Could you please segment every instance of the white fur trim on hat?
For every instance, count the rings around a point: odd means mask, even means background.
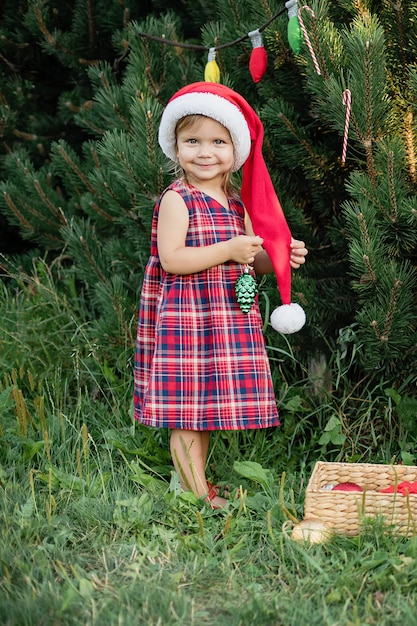
[[[277,331],[286,334],[297,332],[304,326],[306,319],[305,312],[299,304],[295,303],[292,303],[287,305],[282,305],[276,308],[272,313],[270,317],[270,321],[273,328]]]
[[[249,156],[251,147],[251,141],[249,128],[245,118],[240,109],[228,100],[215,94],[203,92],[190,92],[175,98],[168,103],[162,115],[159,131],[159,143],[165,155],[173,161],[177,161],[177,151],[175,131],[177,123],[180,119],[188,115],[199,114],[216,120],[229,130],[233,142],[235,158],[233,170],[237,171],[242,166]]]

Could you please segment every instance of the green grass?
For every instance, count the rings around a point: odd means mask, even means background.
[[[323,390],[317,397],[306,391],[312,381],[283,379],[284,363],[293,356],[275,351],[274,378],[283,418],[281,429],[256,432],[218,433],[213,436],[208,471],[214,480],[230,485],[232,495],[227,509],[216,512],[190,494],[181,494],[171,468],[167,433],[143,428],[132,422],[132,384],[129,349],[120,352],[116,368],[67,299],[59,298],[49,278],[45,283],[21,285],[17,295],[6,289],[1,297],[0,365],[0,623],[9,626],[117,626],[122,625],[305,626],[414,626],[417,622],[413,600],[417,590],[417,541],[371,523],[359,537],[335,536],[325,544],[311,545],[292,541],[288,517],[302,519],[306,485],[316,459],[387,462],[402,455],[406,461],[414,460],[415,434],[411,424],[416,402],[400,393],[366,382],[359,388],[340,381],[332,394]],[[236,498],[238,488],[243,490],[243,497]]]
[[[83,436],[74,437],[60,458],[50,465],[45,453],[38,455],[36,467],[10,466],[2,469],[0,545],[1,570],[0,589],[0,623],[13,625],[50,624],[72,625],[81,624],[226,624],[231,625],[271,624],[316,625],[333,624],[416,624],[412,602],[416,592],[417,562],[417,545],[414,540],[383,533],[381,529],[371,528],[365,535],[354,538],[338,537],[323,545],[301,545],[292,541],[285,527],[277,486],[268,494],[256,484],[242,481],[248,496],[232,501],[228,510],[213,512],[193,498],[175,495],[167,482],[143,471],[136,459],[127,460],[104,445],[86,458],[73,453],[81,449]]]
[[[135,427],[122,409],[127,400],[119,388],[108,401],[93,399],[86,393],[71,413],[57,412],[58,401],[32,373],[14,371],[15,386],[22,394],[5,393],[11,388],[3,385],[2,435],[0,553],[0,623],[10,625],[131,625],[206,624],[236,626],[258,624],[269,625],[378,625],[417,624],[412,604],[417,588],[417,542],[372,525],[362,536],[351,538],[340,536],[323,545],[306,545],[293,542],[285,522],[289,519],[280,505],[280,475],[269,458],[268,465],[261,466],[241,453],[237,434],[231,440],[215,435],[211,461],[213,473],[228,466],[227,478],[233,489],[228,510],[213,511],[189,494],[179,494],[171,475],[167,443],[162,434]],[[287,474],[284,486],[285,507],[300,520],[308,472],[300,470]],[[270,456],[267,443],[258,432],[252,441],[260,456]],[[243,498],[232,497],[238,486],[244,489]],[[249,434],[242,435],[243,452],[248,446]],[[116,414],[116,393],[121,408]],[[269,446],[275,446],[270,435]]]

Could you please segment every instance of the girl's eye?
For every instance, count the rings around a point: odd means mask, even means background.
[[[220,144],[224,144],[225,143],[222,139],[218,139],[214,141],[214,143],[220,145]]]

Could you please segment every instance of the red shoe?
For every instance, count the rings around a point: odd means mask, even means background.
[[[207,484],[210,492],[212,490],[216,492],[216,495],[220,495],[219,494],[221,487],[220,485],[216,485],[211,482],[207,480]]]
[[[207,494],[204,498],[205,502],[206,502],[210,505],[213,510],[216,510],[222,508],[222,507],[215,505],[212,502],[214,498],[218,496],[217,486],[213,486],[212,484],[208,482],[209,490]]]
[[[221,496],[227,499],[229,497],[230,493],[230,488],[227,484],[224,488],[220,485],[216,485],[212,483],[208,480],[207,483],[209,490],[213,490],[217,493],[215,494]],[[223,490],[223,493],[220,492]]]

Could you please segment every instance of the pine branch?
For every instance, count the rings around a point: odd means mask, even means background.
[[[390,298],[389,307],[386,318],[383,334],[381,337],[381,341],[388,341],[392,326],[393,318],[397,302],[399,290],[402,285],[402,282],[396,278],[392,289]]]
[[[61,143],[58,143],[56,146],[59,153],[68,165],[72,171],[73,171],[83,184],[91,193],[95,195],[95,190],[89,181],[80,169],[70,156]],[[80,197],[82,192],[77,190],[77,193]]]
[[[388,180],[390,196],[392,212],[391,215],[387,215],[392,222],[397,222],[398,212],[398,208],[396,195],[395,190],[394,167],[394,154],[392,150],[388,151]]]
[[[97,45],[96,38],[96,29],[94,11],[94,4],[93,0],[87,0],[88,24],[89,37],[89,41],[91,49],[95,50]]]
[[[38,194],[42,201],[45,205],[58,220],[60,222],[63,224],[67,224],[67,220],[61,211],[56,207],[54,205],[46,195],[40,184],[38,179],[33,179],[33,184]],[[25,174],[29,174],[28,170],[25,167]]]
[[[366,130],[364,143],[366,154],[368,174],[372,185],[375,186],[376,182],[376,178],[375,167],[372,149],[372,145],[374,136],[372,120],[372,107],[371,100],[372,94],[370,86],[371,61],[370,56],[370,43],[368,40],[365,47],[364,62],[365,97],[366,117]]]
[[[114,217],[106,212],[105,210],[100,207],[99,206],[96,202],[92,201],[90,201],[90,205],[96,212],[98,214],[103,217],[107,220],[111,222],[114,222]]]
[[[95,257],[91,252],[87,242],[82,235],[78,238],[80,242],[86,257],[91,267],[94,271],[99,280],[103,283],[106,283],[107,279],[97,263]]]
[[[19,210],[13,201],[10,195],[4,190],[3,196],[8,206],[12,212],[27,231],[34,233],[35,231],[33,226],[23,215]]]
[[[282,113],[278,113],[278,118],[283,122],[286,127],[297,141],[304,149],[305,151],[311,158],[319,167],[323,167],[323,161],[321,157],[317,153],[314,149],[312,144],[306,139],[301,136],[299,130],[295,126],[289,119],[289,118]]]
[[[33,10],[35,14],[39,27],[42,33],[49,44],[53,47],[58,49],[65,54],[70,56],[74,55],[73,51],[60,45],[54,36],[50,32],[47,27],[43,18],[39,5],[35,3],[33,6]]]
[[[82,57],[78,57],[72,49],[62,45],[55,36],[54,37],[47,27],[38,4],[35,3],[33,6],[33,10],[35,14],[40,30],[44,36],[46,40],[50,46],[66,56],[70,57],[77,60],[80,65],[97,65],[101,62],[99,58],[91,59],[87,59]]]
[[[413,111],[410,107],[406,114],[405,119],[405,139],[407,151],[407,157],[409,168],[410,178],[415,185],[417,183],[416,168],[416,157],[414,143],[414,134],[413,130],[414,124],[414,118]]]

